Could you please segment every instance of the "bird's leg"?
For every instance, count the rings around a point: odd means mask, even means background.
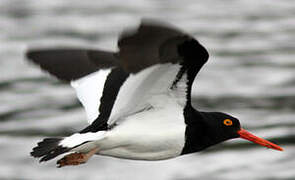
[[[65,156],[61,159],[57,161],[58,168],[60,168],[64,166],[77,165],[79,165],[87,162],[91,156],[92,157],[98,150],[98,148],[95,148],[93,149],[87,153],[72,153]]]

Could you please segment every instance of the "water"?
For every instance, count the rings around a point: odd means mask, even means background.
[[[258,0],[220,1],[216,0],[200,1],[193,0],[173,1],[140,0],[110,1],[73,0],[69,1],[51,0],[1,0],[0,5],[0,111],[0,179],[108,179],[135,179],[188,180],[195,179],[210,180],[214,179],[235,180],[251,179],[268,180],[287,180],[295,179],[295,75],[295,3],[291,0],[272,1],[268,0]],[[68,135],[86,126],[86,117],[71,88],[43,73],[37,68],[23,60],[24,52],[28,47],[45,46],[60,46],[65,45],[95,47],[106,49],[116,49],[116,37],[123,28],[136,25],[142,17],[149,17],[167,21],[194,35],[209,51],[211,56],[209,61],[197,78],[193,91],[195,106],[203,110],[227,112],[239,118],[245,128],[258,135],[274,141],[284,147],[284,152],[273,151],[241,140],[233,140],[211,148],[207,151],[170,160],[154,162],[133,161],[97,156],[91,159],[86,165],[60,169],[55,169],[55,162],[40,164],[28,154],[36,142],[45,137]]]

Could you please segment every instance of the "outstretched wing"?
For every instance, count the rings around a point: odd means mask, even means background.
[[[206,50],[197,40],[175,28],[155,22],[143,21],[137,30],[133,31],[125,31],[121,36],[118,42],[119,51],[115,53],[96,50],[82,50],[78,49],[62,50],[35,50],[27,52],[27,57],[42,68],[60,79],[68,81],[72,81],[72,85],[76,89],[78,97],[84,106],[92,124],[87,128],[83,132],[95,131],[99,130],[103,126],[112,124],[119,118],[146,108],[150,105],[150,100],[157,94],[173,92],[173,95],[181,101],[185,99],[185,103],[190,103],[190,92],[193,81],[197,73],[206,62],[208,58],[208,54]]]
[[[209,56],[205,48],[196,40],[192,37],[171,26],[147,21],[143,21],[137,30],[133,31],[125,31],[121,36],[118,42],[119,51],[117,56],[123,69],[131,74],[123,84],[118,94],[117,99],[114,104],[108,123],[112,124],[120,118],[141,110],[151,105],[156,106],[160,104],[164,105],[166,103],[155,100],[151,100],[158,95],[169,92],[178,99],[180,104],[190,103],[190,93],[192,84],[195,77],[201,68],[206,62]]]
[[[84,107],[85,108],[89,123],[93,121],[97,118],[99,114],[100,98],[102,97],[103,93],[104,86],[108,76],[111,72],[118,64],[119,60],[115,57],[113,52],[104,51],[98,50],[63,48],[64,49],[32,49],[27,52],[26,57],[32,62],[40,66],[44,70],[56,77],[64,81],[71,82],[72,87],[75,89],[78,98]],[[120,83],[120,78],[119,80],[113,79],[114,83]],[[109,101],[110,97],[106,100]]]
[[[82,49],[74,48],[76,49],[68,48],[64,48],[62,49],[31,49],[26,53],[26,57],[31,61],[38,65],[44,70],[48,72],[58,78],[65,81],[69,81],[76,80],[101,69],[106,69],[114,67],[119,61],[114,57],[114,53],[112,52],[97,50]]]

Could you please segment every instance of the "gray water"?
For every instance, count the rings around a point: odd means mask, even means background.
[[[235,0],[209,0],[205,1],[189,0],[161,0],[126,0],[122,1],[64,0],[0,0],[0,149],[0,179],[25,179],[29,180],[52,179],[101,179],[105,180],[129,179],[190,180],[194,179],[209,180],[250,180],[254,179],[265,180],[288,180],[295,179],[295,24],[295,3],[291,0]],[[32,147],[44,137],[68,135],[83,128],[87,125],[84,112],[70,87],[43,73],[39,69],[24,61],[24,52],[28,47],[69,45],[74,46],[96,47],[106,49],[116,49],[116,38],[122,29],[136,25],[142,17],[154,18],[166,21],[194,35],[209,51],[211,55],[210,60],[197,77],[193,91],[195,107],[202,110],[227,112],[239,118],[245,128],[260,136],[276,142],[284,148],[284,152],[273,151],[241,140],[234,140],[212,147],[206,151],[169,160],[154,162],[135,161],[97,156],[93,158],[86,164],[81,166],[57,169],[54,161],[42,165],[28,155]]]

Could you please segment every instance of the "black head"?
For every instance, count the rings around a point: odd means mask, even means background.
[[[182,153],[185,154],[203,150],[208,147],[230,139],[237,138],[242,138],[248,140],[266,147],[282,151],[282,148],[268,141],[258,137],[250,133],[242,128],[238,119],[234,117],[224,113],[220,112],[201,112],[195,111],[194,117],[186,117],[194,120],[188,121],[186,132],[186,141],[185,146]]]
[[[214,140],[218,142],[224,141],[228,139],[240,137],[237,133],[241,128],[240,121],[236,118],[227,114],[220,112],[203,112],[201,113],[202,117],[202,122],[207,129],[209,137],[211,135],[210,139]]]

